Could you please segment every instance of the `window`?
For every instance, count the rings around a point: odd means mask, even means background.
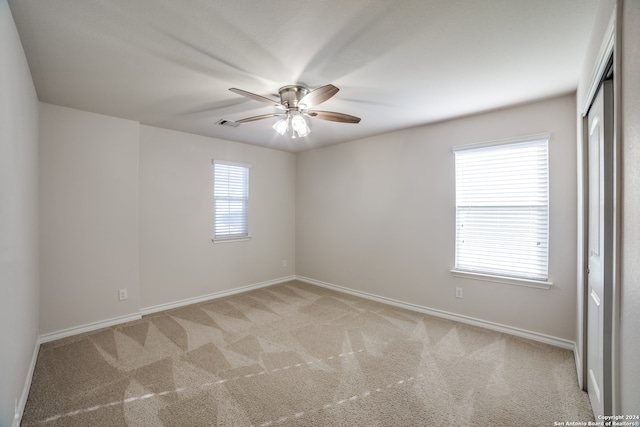
[[[249,165],[214,160],[214,240],[228,240],[248,238],[248,215]]]
[[[545,282],[548,278],[548,136],[537,136],[503,142],[454,148],[456,176],[456,215],[455,272],[459,272]]]

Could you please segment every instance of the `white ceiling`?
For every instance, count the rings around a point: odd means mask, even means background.
[[[144,124],[289,151],[296,152],[575,91],[598,0],[229,0],[9,0],[40,101],[138,121]],[[314,88],[330,83],[341,90],[317,109],[342,112],[363,118],[357,125],[310,119],[311,135],[293,140],[270,129],[277,118],[247,123],[235,128],[215,125],[219,119],[236,120],[276,110],[228,91],[232,86],[275,99],[280,86],[300,83]]]

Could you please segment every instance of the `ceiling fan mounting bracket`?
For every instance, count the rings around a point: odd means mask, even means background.
[[[307,106],[299,106],[299,101],[310,92],[309,89],[303,86],[295,85],[288,85],[280,88],[279,93],[282,105],[283,105],[288,109],[294,109],[303,108]]]

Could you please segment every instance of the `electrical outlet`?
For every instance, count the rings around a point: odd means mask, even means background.
[[[119,302],[127,299],[128,298],[128,294],[127,289],[120,289],[118,293]]]
[[[284,267],[282,268],[287,267],[288,263],[286,259],[285,258],[282,262],[282,267]]]
[[[462,299],[463,297],[463,289],[459,287],[456,287],[456,291],[455,295],[457,299],[458,298]]]

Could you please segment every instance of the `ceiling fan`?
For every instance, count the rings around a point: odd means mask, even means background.
[[[334,86],[330,84],[312,90],[300,85],[292,85],[284,86],[279,89],[280,102],[249,92],[235,88],[229,88],[232,92],[277,108],[282,111],[238,120],[235,123],[243,123],[275,117],[282,117],[273,127],[279,134],[284,135],[288,129],[292,128],[292,137],[303,137],[309,134],[310,130],[306,122],[305,117],[315,118],[344,123],[359,123],[361,119],[357,117],[342,113],[328,111],[312,110],[312,108],[334,96],[340,90]]]

